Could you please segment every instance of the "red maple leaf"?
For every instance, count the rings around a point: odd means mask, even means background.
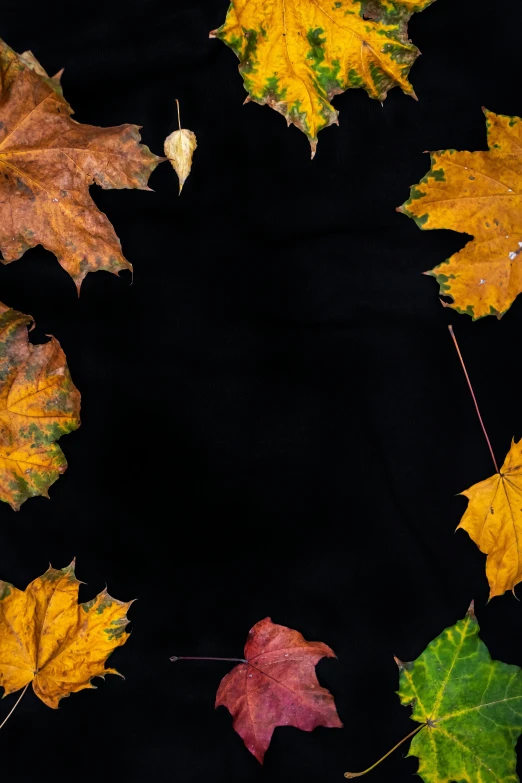
[[[249,751],[262,763],[275,727],[289,725],[305,731],[311,731],[318,726],[342,728],[332,694],[320,685],[316,677],[315,666],[322,657],[335,657],[333,650],[322,642],[308,642],[295,630],[273,623],[269,617],[255,624],[249,632],[245,648],[245,662],[239,664],[221,681],[216,698],[216,706],[225,706],[234,718],[233,727],[242,738]]]

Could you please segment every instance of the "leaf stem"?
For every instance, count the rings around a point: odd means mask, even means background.
[[[249,663],[246,659],[241,658],[223,657],[192,656],[173,656],[169,659],[173,662],[176,662],[182,660],[199,660],[222,661],[244,663]]]
[[[178,116],[178,120],[179,130],[181,130],[180,110],[179,100],[176,97],[177,112]]]
[[[14,705],[6,717],[0,725],[0,729],[2,728],[11,716],[17,707],[25,693],[26,693],[28,687],[30,683],[28,683],[25,687]]]
[[[452,326],[450,324],[448,328],[454,343],[463,369],[471,394],[482,429],[487,442],[494,465],[496,473],[500,473],[496,460],[488,435],[480,413],[479,407],[477,402],[469,376]]]
[[[427,724],[421,724],[401,740],[383,756],[380,759],[367,769],[361,772],[348,772],[344,773],[344,777],[348,779],[359,777],[365,775],[376,767],[390,755],[402,744],[416,734],[421,730],[426,727]]]

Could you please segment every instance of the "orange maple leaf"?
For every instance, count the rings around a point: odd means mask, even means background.
[[[475,319],[488,315],[503,316],[522,289],[522,269],[519,256],[522,251],[522,219],[520,207],[522,188],[522,118],[499,115],[485,110],[490,150],[474,152],[447,150],[433,153],[431,159],[432,167],[418,185],[412,187],[409,200],[398,209],[415,220],[418,226],[424,229],[450,229],[472,235],[473,239],[461,250],[426,274],[433,276],[438,282],[441,294],[452,298],[453,302],[448,306]]]
[[[132,267],[122,254],[120,242],[111,224],[90,198],[89,187],[94,181],[104,189],[138,188],[147,190],[148,177],[163,158],[157,157],[144,145],[139,144],[140,136],[138,126],[128,124],[110,128],[82,125],[71,119],[72,109],[62,96],[57,78],[49,79],[33,55],[18,55],[0,39],[0,249],[5,264],[21,257],[26,250],[40,244],[55,254],[62,267],[71,275],[79,291],[82,282],[89,271],[105,270],[116,274]]]
[[[96,687],[91,684],[92,677],[119,673],[114,669],[105,669],[105,661],[116,647],[125,644],[129,635],[125,629],[129,621],[126,616],[132,601],[125,603],[112,598],[105,590],[89,602],[77,604],[80,581],[75,578],[74,561],[68,567],[58,570],[51,567],[40,577],[36,579],[23,591],[6,582],[0,581],[0,684],[7,695],[27,686],[31,682],[35,693],[48,707],[57,708],[61,699],[83,689]]]

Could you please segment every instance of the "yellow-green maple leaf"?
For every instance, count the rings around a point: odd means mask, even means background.
[[[232,0],[224,25],[211,33],[211,37],[219,37],[238,54],[246,91],[254,102],[270,105],[303,131],[309,139],[314,157],[319,130],[337,122],[338,113],[331,104],[332,97],[350,88],[364,88],[372,98],[382,101],[393,86],[400,86],[405,93],[416,96],[408,79],[409,70],[420,52],[408,39],[407,24],[413,13],[424,10],[435,0]]]

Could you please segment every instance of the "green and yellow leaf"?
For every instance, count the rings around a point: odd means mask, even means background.
[[[318,132],[337,121],[338,113],[331,104],[332,97],[350,88],[364,88],[371,98],[383,101],[391,87],[398,86],[406,93],[415,96],[408,78],[409,72],[420,51],[408,39],[407,26],[411,15],[428,7],[435,0],[232,0],[224,25],[211,33],[211,37],[218,37],[234,50],[240,61],[239,68],[250,98],[260,104],[269,104],[304,132],[310,140],[313,158],[316,149]]]
[[[413,705],[412,720],[425,725],[413,738],[408,755],[416,756],[419,760],[418,774],[425,783],[517,783],[515,746],[522,729],[522,672],[519,667],[492,660],[487,648],[479,637],[479,628],[472,606],[466,617],[439,635],[413,663],[399,663],[400,671],[399,696],[403,705]]]
[[[34,346],[29,342],[27,330],[32,324],[32,318],[0,304],[0,500],[9,503],[15,511],[30,497],[41,495],[48,496],[48,489],[66,469],[67,463],[64,454],[56,442],[62,436],[79,427],[80,396],[71,379],[64,354],[57,340],[51,338],[46,344]]]

